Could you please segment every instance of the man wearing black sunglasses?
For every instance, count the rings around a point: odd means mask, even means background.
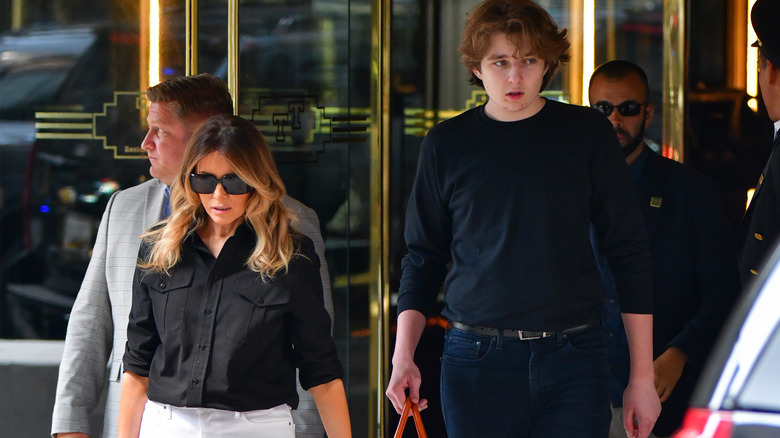
[[[680,426],[692,391],[713,341],[739,292],[739,278],[733,246],[719,193],[714,183],[689,167],[656,154],[644,142],[644,133],[653,118],[653,107],[649,100],[649,89],[646,74],[638,65],[624,61],[611,61],[597,68],[590,80],[589,95],[591,106],[603,113],[612,123],[624,152],[640,202],[649,238],[654,271],[654,303],[653,334],[655,385],[663,408],[653,431],[655,437],[668,436]],[[604,330],[608,332],[608,346],[611,375],[613,415],[610,437],[624,437],[622,411],[622,395],[629,377],[628,346],[620,316],[612,275],[605,259],[597,255],[608,296],[605,306]]]
[[[629,165],[641,154],[645,130],[653,119],[654,109],[652,103],[647,102],[648,93],[642,93],[642,79],[639,74],[626,76],[620,80],[612,80],[604,73],[620,65],[621,61],[615,61],[611,64],[607,63],[601,67],[601,74],[598,69],[591,78],[590,92],[598,89],[598,93],[590,95],[591,106],[601,112],[611,120]],[[625,101],[622,96],[633,96]],[[604,85],[609,81],[609,86]]]

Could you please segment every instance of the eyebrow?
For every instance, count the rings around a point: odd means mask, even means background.
[[[496,53],[498,54],[493,54],[488,56],[487,59],[489,60],[493,60],[505,58],[510,57],[515,57],[513,53],[513,55],[508,55],[501,53]],[[535,55],[529,52],[525,54],[518,57],[516,58],[519,58],[537,57],[537,55]]]

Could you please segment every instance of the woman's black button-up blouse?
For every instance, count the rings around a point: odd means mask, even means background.
[[[123,369],[149,378],[148,396],[153,401],[176,406],[203,407],[242,411],[265,409],[284,404],[297,408],[298,398],[295,383],[295,369],[299,368],[301,386],[306,389],[343,377],[343,373],[331,334],[331,321],[324,307],[318,257],[310,239],[304,236],[294,236],[298,254],[291,260],[287,273],[278,273],[274,281],[263,282],[259,274],[244,265],[256,242],[255,232],[246,224],[242,224],[224,245],[216,260],[195,232],[183,242],[181,261],[167,274],[136,269]],[[139,256],[144,257],[149,248],[143,244]]]

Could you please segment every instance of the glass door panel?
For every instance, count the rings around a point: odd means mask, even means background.
[[[68,314],[84,274],[99,221],[110,195],[118,189],[129,187],[148,178],[148,161],[140,146],[145,130],[145,104],[140,94],[146,75],[141,73],[148,64],[149,2],[101,1],[50,1],[8,2],[11,18],[10,28],[0,33],[0,268],[0,333],[1,337],[60,339],[64,337]]]
[[[650,87],[650,101],[655,108],[654,122],[647,128],[646,137],[650,140],[648,144],[656,151],[661,152],[664,102],[663,103],[664,57],[663,20],[664,2],[660,0],[641,1],[627,0],[596,0],[595,45],[595,66],[614,59],[621,59],[635,63],[644,69],[647,74]]]
[[[345,382],[355,434],[364,435],[369,429],[369,348],[372,341],[369,315],[370,293],[377,285],[372,273],[370,228],[372,224],[369,170],[371,158],[369,127],[371,36],[371,8],[368,1],[329,0],[257,0],[240,2],[238,9],[238,113],[258,126],[268,142],[289,194],[313,209],[318,215],[325,244],[334,304],[334,335],[346,373]],[[221,33],[204,26],[204,14],[221,15],[227,3],[219,2],[200,10],[200,65],[206,67],[206,43]],[[229,82],[229,59],[226,55],[216,65],[214,73]]]

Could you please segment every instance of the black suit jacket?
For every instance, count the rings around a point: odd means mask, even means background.
[[[757,276],[765,261],[771,254],[780,236],[780,153],[776,145],[761,176],[752,200],[741,223],[738,234],[740,273],[743,285],[746,286]]]
[[[684,165],[656,154],[646,148],[647,161],[636,186],[649,235],[654,272],[654,358],[672,346],[679,348],[689,359],[682,376],[663,408],[654,430],[657,436],[667,436],[679,427],[696,381],[713,343],[740,290],[740,283],[736,257],[721,198],[715,184],[703,175]]]

